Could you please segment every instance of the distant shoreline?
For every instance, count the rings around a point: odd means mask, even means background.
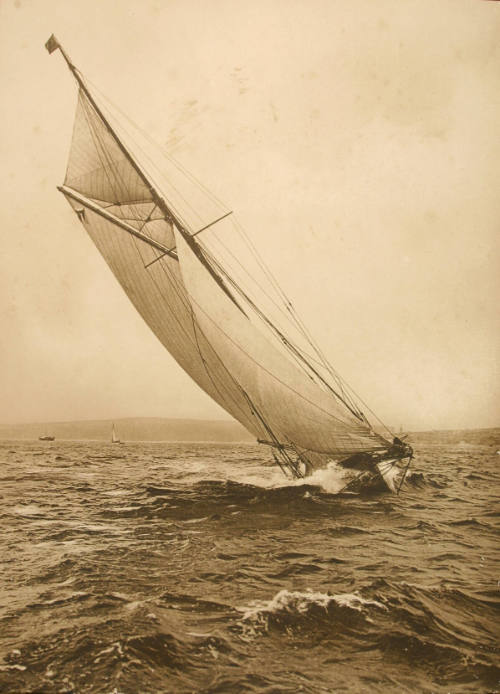
[[[111,427],[114,422],[117,437],[125,443],[216,444],[257,444],[255,437],[236,421],[159,418],[123,418],[111,420],[88,420],[64,422],[44,422],[20,424],[0,424],[0,441],[33,441],[38,442],[39,436],[47,434],[55,437],[55,443],[64,441],[81,442],[111,443]],[[407,432],[414,443],[422,442],[479,443],[486,445],[498,446],[500,442],[500,427],[489,428],[421,431]],[[39,441],[40,444],[49,445],[51,441]]]
[[[120,446],[126,446],[127,444],[146,443],[190,444],[201,444],[205,445],[209,444],[224,445],[230,446],[235,445],[243,445],[247,446],[258,445],[256,439],[252,439],[247,441],[221,441],[214,439],[208,439],[204,440],[198,439],[181,440],[165,439],[129,439],[120,441]],[[115,445],[108,439],[83,439],[55,438],[54,441],[41,441],[37,438],[3,438],[0,436],[0,443],[37,443],[44,445],[62,443],[100,443],[112,446]],[[115,447],[119,450],[119,445]]]
[[[222,443],[255,442],[255,437],[248,432],[238,422],[226,420],[206,420],[159,418],[119,418],[112,420],[89,420],[62,422],[37,422],[17,424],[0,424],[0,440],[38,440],[39,436],[48,434],[58,440],[111,442],[111,430],[113,423],[118,438],[125,442],[200,442],[218,442]],[[39,443],[51,443],[47,441]]]

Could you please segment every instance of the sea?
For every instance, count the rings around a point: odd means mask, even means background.
[[[499,525],[500,435],[472,440],[413,439],[416,456],[399,496],[388,491],[365,494],[336,493],[342,486],[338,470],[326,470],[305,481],[288,481],[262,448],[251,444],[184,443],[141,443],[0,441],[0,691],[11,694],[94,693],[105,694],[210,693],[315,694],[372,692],[500,692],[499,634],[500,578],[496,538]]]

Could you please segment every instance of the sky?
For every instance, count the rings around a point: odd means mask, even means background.
[[[228,417],[183,372],[141,320],[56,187],[63,182],[76,100],[75,85],[58,52],[49,57],[43,45],[53,32],[85,76],[194,174],[233,210],[330,361],[385,423],[413,430],[499,426],[500,403],[499,354],[500,98],[500,3],[477,0],[263,0],[163,0],[0,0],[0,74],[2,98],[0,141],[1,251],[0,258],[0,423],[152,416],[220,419]]]

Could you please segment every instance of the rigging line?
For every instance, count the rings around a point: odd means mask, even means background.
[[[280,383],[284,387],[297,395],[300,399],[309,404],[314,408],[322,412],[335,421],[339,423],[347,429],[353,429],[357,430],[359,426],[355,428],[353,425],[346,422],[312,401],[297,391],[292,387],[284,382],[259,363],[249,354],[245,351],[243,347],[234,341],[221,327],[212,317],[208,315],[204,309],[197,303],[191,295],[189,295],[191,303],[195,303],[198,307],[198,308],[217,329],[224,334],[227,339],[240,351],[257,366],[270,376],[273,379]],[[364,430],[363,431],[362,435],[365,436],[372,433]]]
[[[195,344],[192,337],[183,325],[174,311],[168,309],[171,319],[175,323],[176,323],[181,334],[184,334],[185,339],[195,347]],[[150,278],[158,293],[165,300],[164,307],[168,307],[168,301],[167,301],[163,290],[159,285],[155,278],[148,272]],[[136,240],[133,236],[134,247],[139,257],[142,264],[144,263],[143,255],[139,247],[137,245]],[[167,274],[166,267],[162,265],[167,281],[172,285],[170,270]],[[182,303],[183,299],[182,296],[178,292],[178,296]],[[118,248],[121,253],[121,248],[118,243]],[[177,288],[173,287],[173,291],[175,292]]]
[[[342,384],[337,374],[332,369],[324,355],[316,344],[300,319],[292,304],[279,285],[263,261],[255,247],[250,241],[240,224],[241,234],[263,271],[268,277],[269,280],[274,287],[283,302],[296,326],[300,332],[313,349],[326,369],[334,378],[342,391]]]
[[[150,220],[143,217],[126,216],[122,213],[119,218],[127,222],[133,222],[145,224],[152,220]],[[123,205],[103,205],[102,208],[108,211],[112,207],[116,207],[120,208]],[[112,214],[117,214],[113,210]],[[122,212],[120,209],[118,211]],[[157,221],[163,221],[163,217],[162,220]],[[126,203],[122,204],[125,205]],[[137,229],[140,230],[140,228]]]
[[[110,173],[106,168],[106,160],[108,163],[108,167],[110,170],[113,163],[109,156],[97,131],[95,124],[91,122],[91,121],[85,102],[81,98],[82,109],[93,143],[99,159],[102,165],[101,168],[107,178],[111,189],[114,195],[115,199],[120,199],[115,188],[116,181],[112,180]]]
[[[270,329],[274,331],[286,348],[298,358],[302,362],[301,366],[304,372],[311,378],[304,367],[304,365],[318,377],[321,381],[348,409],[357,419],[362,419],[341,396],[337,393],[309,363],[293,343],[288,340],[253,302],[224,270],[213,257],[211,259],[218,268],[226,277],[231,284],[244,298],[263,321],[267,324]]]
[[[89,80],[87,80],[101,96],[106,101],[140,133],[156,148],[180,171],[194,183],[210,197],[214,203],[227,208],[225,204],[191,172],[185,167],[174,157],[170,154],[166,148],[155,141],[148,132],[144,130],[137,124],[124,112],[115,104],[94,84]]]
[[[160,176],[160,178],[165,180],[172,189],[185,204],[195,215],[202,222],[203,218],[197,210],[172,181],[166,177],[158,165],[154,160],[144,149],[138,142],[134,142],[136,147],[149,162],[150,166],[154,168]],[[164,193],[163,187],[155,176],[148,168],[144,170],[154,183],[155,183],[156,187]],[[176,205],[174,205],[170,198],[166,198],[169,207],[175,212],[178,217],[182,220],[182,216],[180,214]],[[133,139],[134,141],[133,134],[122,125],[115,126],[120,129]]]
[[[192,175],[191,174],[191,179],[197,182],[198,186],[199,187],[204,189],[213,200],[216,200],[216,197],[212,194]],[[123,116],[130,122],[131,122],[134,127],[141,132],[141,129],[137,126],[131,120],[127,115],[122,113]],[[159,171],[159,170],[154,161],[147,155],[142,148],[140,148],[156,169]],[[154,141],[153,139],[148,137],[148,140],[151,142],[155,145]],[[105,99],[106,100],[110,103],[112,102],[104,95],[103,95]],[[175,190],[177,190],[174,185],[170,182],[169,182]],[[185,201],[185,197],[181,195],[179,191],[177,191],[181,196]],[[120,113],[121,111],[118,107],[115,107]],[[168,159],[169,158],[170,158],[167,153],[165,153]],[[97,88],[96,86],[97,91],[101,91]],[[186,200],[186,201],[189,205],[189,201]],[[190,173],[187,170],[186,171],[186,173]],[[175,163],[177,162],[172,162]]]
[[[192,234],[191,233],[191,237],[195,237],[202,232],[211,227],[218,222],[222,220],[233,212],[229,212],[220,217],[214,221],[206,225],[201,229]],[[146,268],[159,260],[163,257],[169,253],[165,252],[163,254],[144,266]],[[175,245],[168,250],[175,251]]]
[[[237,390],[243,390],[241,385],[225,364],[220,356],[214,347],[210,342],[197,322],[199,332],[203,337],[210,350],[222,369],[222,371],[226,373],[230,382],[232,382]],[[248,420],[248,422],[253,422],[252,417],[249,417],[247,412],[243,409],[241,405],[227,387],[226,388],[230,398],[233,402],[238,410],[243,413],[243,418]],[[194,312],[190,304],[190,310],[194,318]],[[252,413],[250,410],[250,416]],[[230,411],[229,414],[233,414]]]
[[[271,272],[265,264],[256,248],[239,222],[235,221],[240,230],[242,236],[246,241],[248,246],[253,253],[262,270],[267,274],[270,281],[275,287],[276,291],[281,295],[287,307],[290,307],[292,316],[307,340],[321,360],[328,371],[334,377],[346,398],[357,412],[366,420],[363,414],[348,392],[345,393],[344,388],[350,390],[353,395],[361,401],[364,406],[368,409],[385,428],[387,428],[385,424],[380,420],[366,404],[340,375],[327,360],[325,355],[313,339],[309,332],[296,312],[288,298],[281,288]],[[389,429],[386,430],[391,433]]]
[[[99,122],[105,125],[114,142],[123,153],[126,159],[131,165],[149,192],[152,198],[159,203],[159,205],[166,216],[168,211],[169,218],[176,216],[176,221],[185,228],[187,228],[180,214],[178,214],[174,207],[170,208],[160,195],[158,194],[148,177],[139,164],[120,140],[100,110],[89,91],[82,76],[70,62],[61,47],[61,51],[71,69],[74,73],[80,86],[80,90],[83,91]]]
[[[219,394],[222,400],[224,400],[223,396],[213,379],[206,362],[202,354],[197,334],[196,327],[194,312],[191,306],[190,308],[190,312],[192,324],[193,332],[195,339],[196,345],[199,355],[201,361],[205,369],[205,371],[212,384],[214,388]]]
[[[242,237],[253,254],[262,270],[266,275],[285,305],[292,304],[280,286],[270,269],[266,264],[248,235],[241,224],[242,223],[236,222]]]
[[[102,140],[99,136],[97,132],[96,126],[95,126],[89,122],[89,115],[84,108],[84,114],[87,120],[88,126],[94,141],[97,153],[103,163],[103,156],[111,163],[110,157]],[[115,190],[115,181],[110,178],[109,174],[104,167],[104,171],[112,190]],[[142,255],[134,239],[134,245],[142,260]],[[125,190],[127,190],[127,185],[122,178],[122,183]],[[98,142],[102,150],[102,152],[97,144]],[[159,290],[158,285],[156,290]],[[137,210],[135,210],[137,216]],[[119,173],[117,177],[119,177]]]
[[[195,321],[194,311],[190,305],[190,311],[192,320],[193,330],[200,358],[205,368],[205,370],[214,388],[220,396],[222,402],[225,402],[226,398],[222,393],[214,380],[206,362],[202,354],[197,334],[197,325]],[[242,413],[243,419],[247,420],[247,414],[231,393],[228,393],[231,400],[238,410]],[[204,335],[204,338],[217,359],[220,361],[220,358]],[[241,387],[235,380],[233,376],[228,371],[228,374],[237,386]],[[251,418],[247,421],[252,422]],[[202,335],[203,333],[198,325]]]
[[[180,291],[178,283],[172,272],[162,263],[160,266],[167,281],[169,282],[171,291],[175,293],[187,312],[189,312],[190,308],[191,308],[186,296]],[[195,347],[195,342],[193,338],[186,328],[182,323],[176,313],[169,308],[168,310],[171,317],[178,326],[179,332]],[[152,273],[148,273],[148,275],[153,282],[159,294],[164,300],[164,305],[170,306],[164,291],[154,277]],[[145,262],[139,249],[137,249],[142,263]]]
[[[257,251],[245,231],[241,228],[242,233],[246,239],[249,247],[253,248],[254,254],[256,258],[261,266],[262,270],[267,274],[271,282],[275,287],[279,294],[284,298],[285,302],[289,302],[286,305],[292,306],[285,294],[279,285],[271,272],[265,265],[261,259]],[[313,347],[318,353],[321,358],[325,359],[326,364],[332,369],[334,374],[338,379],[338,376],[326,359],[320,350],[316,347],[314,343],[309,336],[308,338]],[[216,197],[207,189],[191,174],[190,174],[193,180],[196,181],[201,188],[205,189],[208,194],[216,201]],[[390,430],[386,426],[373,412],[370,408],[368,408],[371,413],[384,427],[390,434]],[[178,165],[174,158],[169,155],[165,153],[168,159],[170,159],[174,164]],[[142,130],[136,126],[125,114],[123,114],[126,119],[134,125],[140,131]],[[349,385],[349,389],[358,399],[359,397]],[[172,206],[175,212],[180,218],[182,221],[182,216],[177,213],[176,207]],[[154,140],[150,139],[148,135],[145,136],[154,144]],[[112,102],[104,96],[105,100],[106,100],[110,103]],[[360,399],[362,403],[367,407],[366,403]],[[117,107],[115,107],[121,114],[121,110]],[[98,88],[96,87],[97,91],[98,91],[102,94]],[[150,159],[149,155],[147,159]],[[171,204],[169,201],[169,205]]]
[[[228,212],[221,217],[206,225],[201,229],[190,235],[191,239],[207,229],[211,227],[218,222],[222,220],[233,212]],[[160,256],[144,267],[147,267],[155,262],[163,256]],[[176,246],[175,245],[168,250],[172,252],[176,250]],[[167,256],[167,252],[163,254]]]
[[[183,236],[190,238],[191,234],[188,232],[182,217],[176,210],[175,207],[172,207],[176,215],[180,218],[181,222],[180,223],[175,220],[179,229]],[[199,258],[203,263],[207,263],[207,262],[201,250],[201,247],[194,242],[190,242],[192,249]],[[234,298],[229,292],[223,283],[221,285],[221,286],[231,299],[236,303]],[[222,282],[220,278],[215,272],[214,278],[218,282]],[[209,263],[206,267],[210,268]],[[168,209],[170,210],[170,206]],[[126,191],[126,184],[125,189]],[[238,306],[241,309],[242,308]]]
[[[245,267],[238,258],[214,233],[214,239],[235,261],[252,282],[256,285],[287,322],[289,326],[294,327],[290,317],[257,280]],[[318,360],[312,355],[296,345],[295,345],[307,358],[319,366],[325,368],[324,362]],[[306,336],[302,333],[305,338]]]
[[[290,311],[291,304],[284,293],[279,286],[276,280],[272,274],[263,263],[254,246],[249,242],[254,251],[255,256],[264,272],[268,273],[268,277],[287,302],[286,304]],[[324,359],[324,357],[312,342],[311,338],[303,328],[303,326],[300,326],[306,338],[319,354],[320,357]],[[169,181],[170,184],[185,202],[193,209],[191,205],[175,186]],[[139,148],[157,170],[159,170],[155,163],[143,149],[139,144]],[[339,383],[342,392],[342,384]],[[249,241],[248,236],[246,241]],[[353,413],[355,412],[350,408]],[[322,379],[325,384],[326,382]],[[341,398],[344,403],[345,401]],[[174,206],[174,210],[176,211]]]
[[[129,184],[120,172],[117,161],[113,160],[107,149],[104,134],[100,133],[98,127],[102,122],[95,110],[91,108],[91,104],[86,101],[82,98],[82,109],[92,138],[94,142],[94,146],[101,163],[101,169],[106,177],[116,199],[119,200],[122,190],[128,198],[129,192]],[[126,203],[131,210],[136,215],[137,221],[141,221],[141,215],[137,205],[130,203]],[[154,199],[150,201],[155,206]],[[118,203],[118,208],[123,203]],[[141,229],[145,226],[143,224]],[[118,195],[116,194],[118,189]]]
[[[155,263],[159,261],[167,255],[169,254],[166,252],[164,252],[149,262],[145,265],[144,264],[144,269],[146,269],[148,268]]]
[[[397,494],[399,495],[399,493],[405,480],[411,461],[413,457],[413,454],[412,454],[408,456],[408,461],[405,469],[400,483],[397,490]]]
[[[227,252],[240,267],[248,278],[251,280],[262,293],[272,304],[282,316],[290,326],[294,327],[290,317],[258,281],[249,271],[227,245],[223,243],[221,239],[218,237],[216,232],[214,232],[213,240]],[[319,364],[312,356],[304,352],[309,357],[314,360]]]
[[[270,277],[271,277],[278,289],[283,295],[284,297],[284,294],[281,289],[277,283],[275,279],[269,271],[268,273]],[[155,165],[154,163],[147,154],[140,148],[147,157],[151,162],[153,165],[154,167]],[[181,197],[183,199],[187,202],[188,206],[190,203],[186,200],[185,200],[184,196],[181,195],[179,191],[177,191]],[[176,190],[177,190],[176,187],[171,184],[175,191]],[[263,269],[267,269],[264,265],[263,268]],[[127,120],[131,120],[127,117],[126,116]],[[106,96],[105,99],[109,101]],[[101,91],[98,89],[97,87],[97,91]],[[198,185],[200,185],[199,183],[198,181]],[[290,302],[287,303],[290,304]],[[215,196],[210,196],[213,197]],[[258,258],[258,253],[257,256]],[[263,265],[262,262],[261,264]],[[110,101],[109,103],[111,103]],[[119,108],[118,110],[120,110]],[[156,166],[155,168],[157,168]],[[181,218],[182,220],[182,217]],[[342,389],[342,386],[341,387]]]
[[[124,180],[120,175],[118,167],[119,162],[113,159],[107,149],[105,139],[103,135],[98,128],[102,123],[94,109],[91,109],[91,104],[82,97],[81,98],[82,109],[96,152],[101,163],[101,168],[94,171],[102,171],[106,178],[116,200],[120,200],[122,191],[128,194],[128,187]],[[92,174],[93,170],[88,173]]]
[[[126,222],[102,209],[102,208],[72,189],[65,186],[58,186],[58,190],[68,197],[80,203],[86,208],[120,228],[125,230],[129,234],[139,239],[148,245],[157,249],[163,252],[168,250],[168,255],[178,261],[177,255],[167,249],[160,243],[143,234]]]
[[[160,266],[184,307],[186,311],[193,315],[193,311],[184,286],[165,264],[161,263]],[[231,381],[239,388],[239,384],[225,365],[222,360],[208,340],[199,326],[198,327],[208,346],[216,359]],[[248,419],[248,415],[230,392],[228,388],[225,388],[230,398],[237,409],[241,412],[244,419]],[[187,334],[190,341],[192,342],[192,338],[187,332],[179,321],[180,328]],[[195,331],[196,345],[199,347],[198,337]],[[219,393],[220,392],[214,382],[214,386]],[[176,315],[173,312],[174,317],[178,320]],[[224,399],[221,393],[223,403]],[[250,418],[248,421],[252,421]],[[159,290],[161,294],[163,293]]]
[[[304,326],[308,340],[313,348],[323,361],[328,370],[336,379],[341,387],[345,386],[362,404],[392,437],[394,435],[390,430],[357,393],[336,371],[326,358],[320,349],[309,335],[307,330]],[[252,249],[257,260],[259,262],[260,258],[259,253],[241,225],[236,222],[240,228],[242,235],[247,240],[248,246]],[[275,285],[278,292],[282,294],[286,301],[291,305],[286,296],[277,282],[274,278],[270,270],[268,272],[270,280]],[[262,260],[261,266],[264,272],[268,270]],[[301,324],[302,322],[294,310],[294,312],[297,319]]]
[[[343,487],[335,494],[339,494],[341,493],[354,482],[358,480],[358,479],[367,471],[363,470],[352,479]]]
[[[276,465],[278,465],[285,477],[288,478],[289,476],[287,472],[286,473],[286,468],[281,462],[278,455],[276,454],[274,450],[272,450],[272,453],[273,459]],[[293,479],[293,474],[292,472],[291,479]]]
[[[391,437],[394,437],[394,433],[390,429],[371,409],[361,397],[354,390],[350,385],[346,383],[346,384],[349,389],[355,396],[359,400],[378,423],[381,424],[384,429],[389,433]]]
[[[229,211],[215,220],[207,224],[203,227],[197,231],[191,234],[191,237],[194,237],[221,221],[233,213],[232,211]]]
[[[299,477],[299,473],[295,468],[285,449],[280,444],[279,440],[270,426],[260,411],[255,405],[245,389],[240,386],[244,396],[247,400],[250,407],[251,412],[254,413],[261,422],[271,439],[275,444],[278,449],[280,454],[286,459],[286,465],[288,465],[292,473]],[[278,463],[281,469],[283,470],[282,464]]]
[[[281,287],[271,271],[264,261],[253,243],[241,224],[237,223],[242,237],[253,254],[262,270],[274,287],[298,328],[317,354],[324,365],[338,381],[338,376],[331,366],[323,353],[315,342],[307,329],[295,310],[291,302]],[[338,385],[342,388],[342,385],[339,381]]]
[[[83,103],[83,110],[91,136],[94,141],[94,145],[101,162],[104,173],[108,179],[109,184],[117,199],[120,197],[116,195],[115,184],[121,185],[123,191],[128,195],[129,191],[129,186],[123,175],[121,175],[115,161],[111,159],[111,155],[106,148],[104,135],[100,134],[97,128],[97,123],[102,123],[94,109],[89,110],[91,105]],[[136,215],[137,221],[141,222],[141,212],[135,204],[126,203],[131,210]],[[151,200],[153,206],[148,216],[139,230],[141,233],[157,206],[155,201]],[[96,121],[94,124],[89,117],[92,111]],[[170,251],[165,251],[163,255],[170,255]],[[106,160],[108,163],[109,173],[106,167]],[[110,175],[114,171],[114,180]],[[168,223],[164,216],[162,219]],[[121,203],[118,203],[119,208]]]
[[[311,464],[305,454],[306,450],[305,448],[301,453],[299,449],[302,448],[298,446],[287,436],[284,437],[289,441],[289,446],[294,452],[297,457],[297,461],[294,461],[294,466],[297,476],[298,477],[303,478],[307,476],[307,466]],[[304,475],[299,469],[299,460],[305,465],[306,469],[306,473]]]
[[[84,110],[91,135],[93,138],[97,153],[101,161],[103,171],[107,178],[111,188],[115,194],[115,198],[119,201],[120,195],[116,196],[115,185],[117,183],[129,198],[129,181],[126,181],[124,175],[120,173],[119,164],[119,160],[112,159],[111,155],[108,151],[106,145],[106,139],[103,134],[99,132],[98,125],[103,124],[95,109],[91,108],[91,104],[84,101]],[[126,204],[136,216],[137,221],[141,221],[141,215],[137,205],[132,202],[122,203],[118,202],[118,207]],[[156,206],[155,200],[150,198],[147,202],[153,204],[153,211]],[[91,122],[91,114],[95,122]],[[110,177],[114,174],[114,180]],[[112,141],[115,142],[115,137]]]
[[[142,231],[146,225],[151,219],[151,217],[154,211],[157,207],[156,203],[154,203],[152,208],[146,219],[143,222],[140,228],[140,231]],[[138,217],[138,213],[136,210],[136,214]],[[143,220],[139,220],[137,221],[141,221]]]
[[[314,381],[313,377],[305,367],[306,364],[312,372],[316,373],[304,358],[299,358],[299,354],[298,350],[292,348],[292,342],[287,340],[276,326],[267,317],[248,296],[213,256],[209,254],[211,261],[219,271],[246,301],[256,314],[263,322],[266,328],[270,330],[274,339],[278,338],[280,346],[285,347],[295,363],[310,379]]]

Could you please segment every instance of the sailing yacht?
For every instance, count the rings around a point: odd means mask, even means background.
[[[112,426],[111,443],[116,444],[121,444],[122,442],[116,435],[114,422],[113,421]]]
[[[174,359],[209,396],[252,433],[261,446],[270,451],[277,465],[291,478],[303,478],[322,468],[339,465],[345,472],[348,490],[382,483],[393,492],[400,490],[413,455],[412,448],[388,431],[380,434],[366,413],[367,408],[333,367],[312,338],[246,234],[226,208],[208,216],[205,210],[186,198],[157,163],[137,141],[109,105],[81,74],[53,34],[45,45],[50,54],[58,50],[76,81],[79,94],[65,179],[59,189],[141,316]],[[218,251],[216,230],[229,222],[259,267],[267,284],[255,286],[245,258]],[[193,177],[186,173],[185,180],[192,184]]]

